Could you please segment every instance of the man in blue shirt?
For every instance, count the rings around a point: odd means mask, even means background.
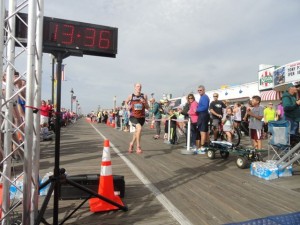
[[[198,121],[197,123],[201,138],[200,145],[199,153],[204,154],[205,152],[205,150],[204,145],[208,138],[208,126],[210,117],[209,112],[209,106],[210,102],[209,98],[205,93],[205,88],[203,85],[199,85],[198,88],[198,93],[200,94],[200,98],[197,110],[196,111],[198,114]]]

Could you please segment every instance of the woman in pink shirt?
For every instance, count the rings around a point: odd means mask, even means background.
[[[49,124],[49,116],[50,112],[52,109],[51,105],[49,105],[45,102],[47,101],[42,100],[40,110],[40,122],[41,126],[45,123]]]
[[[197,149],[196,143],[197,137],[199,140],[199,132],[197,131],[197,127],[198,115],[196,112],[197,106],[198,108],[198,104],[195,100],[195,98],[193,94],[189,94],[188,96],[189,108],[188,114],[191,121],[191,138],[190,142],[192,147],[193,148]]]

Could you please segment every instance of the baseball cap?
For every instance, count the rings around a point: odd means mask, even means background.
[[[300,82],[292,82],[288,84],[287,83],[287,88],[294,87],[299,87],[300,86]]]

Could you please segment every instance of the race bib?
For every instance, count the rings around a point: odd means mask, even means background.
[[[134,104],[134,110],[142,110],[143,109],[143,105],[141,104]]]

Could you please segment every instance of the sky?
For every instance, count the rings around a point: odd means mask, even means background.
[[[91,0],[87,1],[71,0],[45,0],[44,11],[45,16],[109,26],[118,28],[118,52],[115,58],[100,57],[85,55],[81,57],[70,56],[64,60],[66,80],[62,82],[62,107],[71,108],[71,92],[72,88],[83,113],[88,113],[99,108],[104,109],[111,109],[114,105],[114,95],[118,106],[132,93],[137,82],[142,84],[142,92],[149,96],[153,93],[157,100],[162,99],[163,94],[172,94],[172,97],[181,97],[191,92],[196,92],[198,85],[204,85],[209,90],[217,89],[224,85],[237,85],[257,81],[258,77],[257,73],[259,64],[278,65],[283,65],[300,59],[300,32],[299,28],[300,14],[300,0],[294,0],[146,0]],[[51,55],[43,53],[42,99],[51,99]]]

